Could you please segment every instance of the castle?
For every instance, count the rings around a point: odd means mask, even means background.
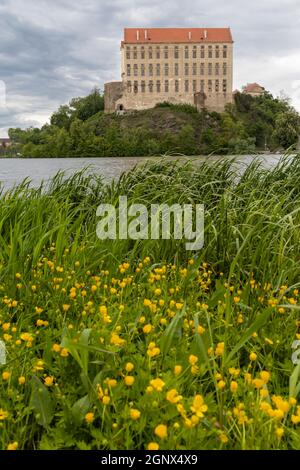
[[[105,111],[111,113],[116,111],[141,110],[154,107],[157,103],[166,101],[176,104],[188,104],[196,106],[200,110],[205,108],[211,111],[223,112],[226,104],[232,102],[233,76],[233,41],[230,28],[125,28],[124,33],[124,39],[121,44],[121,59],[122,81],[105,84]]]

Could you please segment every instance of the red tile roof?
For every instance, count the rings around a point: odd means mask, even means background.
[[[147,28],[124,28],[124,39],[123,43],[135,44],[142,43],[197,43],[201,42],[206,43],[217,42],[232,43],[233,41],[230,28]]]
[[[243,92],[246,93],[250,93],[256,91],[258,89],[259,89],[264,92],[265,88],[256,83],[250,83],[252,84],[248,84],[244,87],[243,88]]]

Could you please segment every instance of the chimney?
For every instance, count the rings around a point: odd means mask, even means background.
[[[192,32],[189,32],[189,40],[193,39],[192,38]]]
[[[148,36],[148,32],[149,31],[145,30],[145,40],[147,40]]]
[[[140,37],[140,33],[138,29],[137,31],[137,41],[139,41]]]
[[[208,37],[208,33],[206,29],[204,32],[204,38],[207,39]]]

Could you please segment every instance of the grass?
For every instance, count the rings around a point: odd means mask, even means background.
[[[193,168],[189,163],[157,161],[140,166],[107,186],[99,177],[81,172],[65,180],[62,174],[57,175],[46,188],[30,189],[28,181],[9,192],[2,192],[0,203],[0,340],[6,344],[7,363],[0,366],[0,449],[298,449],[300,445],[298,394],[300,390],[300,366],[293,366],[291,344],[299,338],[300,210],[300,155],[294,158],[286,157],[271,171],[264,170],[255,162],[240,177],[231,162],[205,163]],[[184,241],[101,241],[96,238],[96,208],[102,202],[117,203],[119,195],[127,195],[129,203],[204,203],[206,208],[205,247],[198,253],[186,253]]]

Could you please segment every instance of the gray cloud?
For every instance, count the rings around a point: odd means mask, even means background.
[[[277,96],[282,89],[291,96],[294,106],[300,110],[300,67],[299,54],[300,4],[298,0],[253,0],[249,2],[237,0],[207,2],[196,0],[149,1],[143,0],[83,0],[77,3],[70,0],[1,0],[0,9],[0,79],[6,84],[6,107],[0,95],[0,135],[5,135],[7,128],[17,126],[24,127],[43,124],[60,104],[68,102],[72,97],[86,95],[95,85],[103,89],[104,82],[120,78],[120,56],[119,47],[123,28],[139,26],[158,27],[202,26],[213,27],[231,26],[235,42],[235,65],[234,69],[235,87],[239,88],[247,82],[257,81]]]

